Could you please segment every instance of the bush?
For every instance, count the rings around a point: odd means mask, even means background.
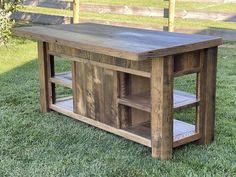
[[[11,35],[11,30],[14,23],[14,21],[10,19],[10,17],[12,13],[17,11],[20,7],[22,2],[22,0],[0,0],[0,45],[6,44],[9,39]]]

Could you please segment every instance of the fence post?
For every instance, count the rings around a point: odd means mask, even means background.
[[[73,0],[73,23],[79,23],[79,0]]]
[[[168,31],[170,32],[174,32],[174,28],[175,14],[175,1],[177,0],[169,0],[169,10],[168,25]]]

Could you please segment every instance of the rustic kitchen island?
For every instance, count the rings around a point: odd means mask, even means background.
[[[40,103],[42,112],[53,110],[86,123],[128,139],[152,148],[152,156],[163,160],[172,159],[172,148],[191,142],[196,141],[201,144],[208,144],[212,142],[214,137],[215,101],[217,57],[217,46],[222,44],[222,39],[217,37],[185,34],[121,27],[88,23],[80,24],[40,26],[14,28],[14,35],[34,39],[38,41],[38,53],[40,84]],[[196,94],[173,89],[174,78],[196,73]],[[179,109],[196,108],[195,125],[173,118],[173,113]],[[71,61],[71,72],[61,73],[55,72],[55,55]],[[55,87],[59,85],[72,89],[73,96],[57,99]]]

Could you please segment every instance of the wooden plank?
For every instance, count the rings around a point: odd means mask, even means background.
[[[175,76],[180,76],[186,74],[193,73],[200,70],[200,59],[199,61],[200,55],[200,50],[197,51],[189,52],[181,54],[175,55],[174,58],[174,72]]]
[[[50,104],[49,108],[50,107],[53,105],[56,105],[61,108],[65,109],[72,112],[74,111],[73,104],[73,98],[71,97],[67,97],[62,99],[57,99],[55,103],[54,104]]]
[[[89,64],[83,64],[85,68],[85,72],[80,72],[79,74],[83,75],[85,77],[85,81],[86,87],[85,85],[86,91],[85,89],[86,95],[86,105],[87,117],[94,119],[95,119],[95,104],[94,91],[94,87],[93,70],[93,66]]]
[[[48,64],[47,61],[48,56],[47,55],[47,46],[48,46],[46,42],[38,42],[38,59],[39,73],[40,91],[40,108],[41,112],[48,112],[49,110],[49,99],[48,84],[48,80],[49,78],[47,68]]]
[[[146,68],[139,68],[143,70],[139,70],[138,71],[139,67],[131,65],[127,65],[126,67],[123,67],[115,65],[113,65],[117,63],[113,63],[107,64],[109,62],[105,60],[101,61],[94,61],[83,58],[71,56],[70,54],[62,54],[63,52],[56,53],[55,51],[49,51],[50,54],[61,57],[66,58],[70,60],[85,63],[89,63],[95,66],[100,67],[107,69],[109,69],[122,72],[131,74],[144,77],[150,78],[150,72],[142,71],[145,70],[149,70]],[[128,64],[128,60],[126,60],[127,62]],[[129,67],[131,68],[126,68]],[[148,67],[147,65],[146,67]],[[105,62],[107,63],[104,63]]]
[[[77,102],[76,107],[75,109],[77,114],[79,114],[83,116],[86,116],[87,114],[86,100],[87,96],[86,91],[86,78],[85,67],[83,63],[80,63],[76,62],[75,65],[75,69],[77,73],[76,82],[76,94],[78,99]]]
[[[72,72],[71,76],[72,76],[71,80],[71,84],[70,84],[72,87],[73,104],[73,109],[72,111],[76,113],[78,112],[78,108],[77,103],[78,105],[79,99],[78,101],[79,98],[77,94],[78,93],[77,90],[78,89],[77,86],[78,80],[77,76],[78,78],[76,67],[76,62],[72,61],[74,62],[71,62],[71,74]]]
[[[151,112],[151,104],[150,106],[151,100],[150,95],[150,91],[148,92],[143,92],[136,94],[132,95],[128,95],[118,99],[118,103],[124,105],[138,109],[143,110],[141,111]],[[177,90],[174,90],[173,93],[173,99],[174,101],[173,108],[175,111],[178,110],[189,107],[197,106],[199,103],[199,101],[194,94],[192,94],[185,92]]]
[[[50,82],[60,85],[64,86],[65,87],[73,89],[72,88],[72,78],[70,72],[69,74],[67,73],[65,74],[59,74],[61,75],[56,74],[55,76],[50,78],[50,80],[49,78]]]
[[[121,5],[117,5],[95,4],[81,4],[81,6],[80,10],[83,12],[93,12],[101,14],[113,14],[128,15],[141,16],[148,17],[152,17],[169,18],[168,21],[169,25],[174,22],[174,17],[176,18],[189,19],[210,20],[219,21],[226,21],[235,22],[236,20],[235,16],[235,12],[221,12],[200,10],[182,9],[176,9],[175,11],[175,1],[173,4],[172,0],[171,0],[169,4],[169,8],[163,8],[147,7],[125,6]]]
[[[93,80],[94,96],[95,114],[95,119],[99,121],[102,121],[102,119],[104,116],[104,96],[106,93],[103,88],[104,87],[103,83],[104,83],[103,79],[103,75],[104,71],[103,68],[95,66],[93,66]]]
[[[120,122],[118,118],[118,102],[117,104],[118,90],[117,86],[118,82],[117,73],[118,72],[107,69],[104,69],[103,72],[103,80],[104,98],[104,117],[102,117],[100,118],[101,122],[106,124],[117,128],[120,127]]]
[[[195,35],[175,33],[169,33],[167,32],[138,29],[123,27],[117,27],[108,25],[92,24],[88,24],[65,25],[29,27],[15,28],[13,33],[16,35],[35,39],[59,44],[84,50],[107,55],[133,60],[142,60],[180,53],[196,50],[204,48],[216,46],[222,44],[222,39],[217,37],[199,35]]]
[[[41,24],[53,25],[64,24],[70,24],[71,18],[71,17],[62,16],[54,15],[41,14],[37,13],[29,12],[15,12],[11,15],[11,19],[19,20],[24,21],[36,23]]]
[[[106,131],[112,133],[130,140],[135,142],[139,143],[148,147],[151,147],[151,143],[150,139],[145,138],[141,136],[128,132],[121,129],[118,129],[114,127],[97,121],[78,114],[74,113],[71,111],[65,108],[63,108],[54,104],[52,104],[51,106],[50,104],[50,109],[54,110],[55,111],[59,112],[67,116],[71,117],[80,121],[91,125]]]
[[[168,26],[168,31],[170,32],[174,32],[174,27],[175,13],[175,0],[169,0],[169,11]]]
[[[79,0],[73,0],[73,23],[79,23],[79,9],[80,11],[79,2],[80,4]]]
[[[148,147],[151,147],[151,139],[150,122],[143,123],[139,125],[129,127],[122,129],[118,129],[108,125],[80,115],[73,113],[73,103],[72,98],[68,98],[70,99],[66,99],[63,101],[59,101],[55,104],[50,105],[50,109],[61,113],[65,115],[83,122],[101,129],[117,135],[133,141],[144,145]],[[177,120],[174,119],[173,130],[174,130],[173,137],[173,147],[176,147],[190,142],[195,141],[200,138],[198,133],[194,133],[195,131],[194,125],[193,125]]]
[[[210,35],[214,36],[221,37],[225,40],[234,41],[236,40],[236,34],[235,30],[231,29],[210,28],[202,28],[184,27],[175,27],[175,32],[181,33],[192,34]],[[154,24],[137,24],[125,22],[120,22],[108,20],[103,20],[85,19],[81,19],[81,22],[85,23],[89,23],[108,24],[118,26],[124,26],[133,28],[137,28],[153,30],[163,30],[163,26],[162,25]]]
[[[172,158],[173,138],[173,62],[173,57],[170,56],[166,58],[159,58],[152,61],[151,85],[151,129],[152,157],[156,158],[160,158],[162,160],[167,160]]]
[[[196,132],[197,132],[202,136],[203,127],[205,110],[205,97],[206,91],[205,93],[206,87],[206,79],[207,75],[206,70],[205,50],[202,50],[199,57],[200,61],[200,67],[202,68],[200,72],[198,74],[197,72],[196,87],[196,91],[197,99],[199,100],[199,104],[196,108]]]

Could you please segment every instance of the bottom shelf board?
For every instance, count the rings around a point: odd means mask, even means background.
[[[151,133],[150,122],[146,122],[138,125],[129,127],[124,129],[119,129],[105,124],[84,116],[82,116],[73,112],[73,101],[71,97],[66,98],[57,100],[55,104],[50,104],[50,109],[55,110],[53,111],[59,112],[65,115],[76,119],[91,125],[109,132],[125,138],[144,145],[150,147],[151,147]],[[178,120],[174,119],[173,124],[173,147],[176,147],[200,139],[200,134],[196,133],[195,130],[195,126],[191,124]]]
[[[65,109],[66,109],[73,112],[73,101],[72,97],[66,97],[68,98],[58,99],[56,100],[56,104],[54,105],[58,105],[57,106],[62,108]]]
[[[196,134],[195,130],[195,126],[191,124],[178,120],[174,119],[173,122],[173,140],[174,142],[179,140]],[[129,127],[124,129],[123,130],[136,134],[140,136],[142,136],[148,139],[151,139],[151,130],[150,126],[151,126],[150,122],[146,122],[141,124],[140,124],[136,126]]]

